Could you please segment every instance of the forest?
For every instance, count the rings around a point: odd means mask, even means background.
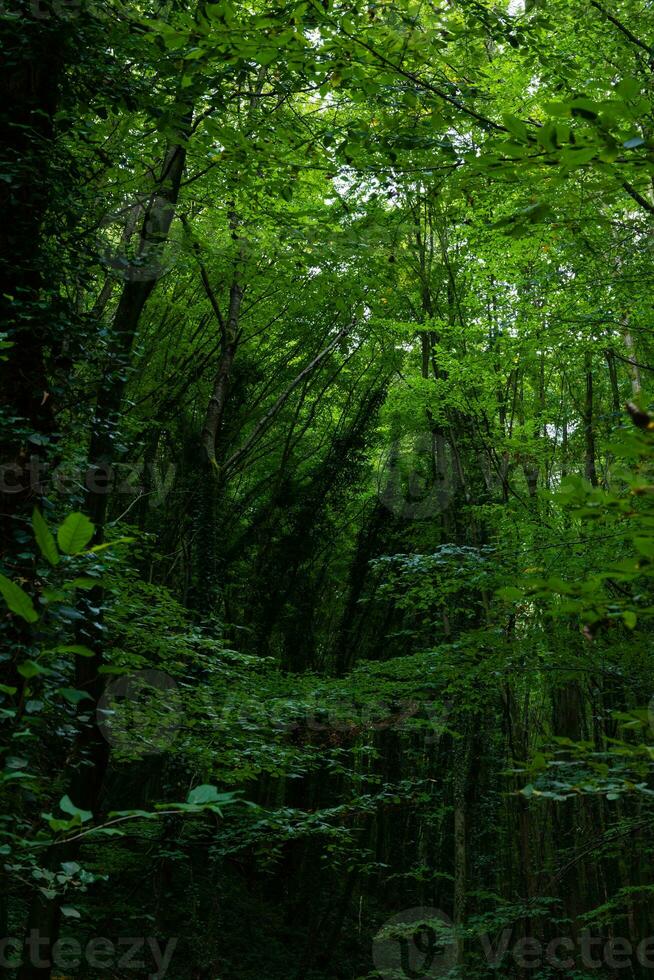
[[[649,0],[73,0],[2,0],[1,11],[0,270],[0,975],[15,980],[536,980],[654,976],[654,4]]]

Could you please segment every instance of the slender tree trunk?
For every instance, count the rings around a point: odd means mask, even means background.
[[[585,463],[585,476],[595,488],[598,484],[596,465],[596,454],[594,420],[593,373],[592,364],[592,353],[588,350],[585,355],[585,392],[584,415]]]
[[[142,313],[163,269],[163,254],[174,215],[186,161],[185,145],[191,115],[187,112],[185,119],[186,125],[179,142],[173,140],[168,146],[162,165],[161,173],[144,214],[139,247],[140,263],[128,272],[113,320],[112,331],[113,346],[108,367],[98,396],[90,444],[87,505],[90,518],[95,523],[99,540],[102,534],[109,496],[110,469],[116,458],[115,444],[121,407],[128,376],[132,348]]]
[[[615,354],[611,349],[606,349],[605,354],[609,374],[609,378],[612,400],[612,405],[614,413],[620,412],[621,403],[619,390]]]
[[[462,933],[465,923],[467,911],[468,871],[468,790],[470,763],[472,747],[472,734],[469,729],[470,720],[465,713],[462,717],[460,739],[456,742],[453,757],[455,767],[453,777],[454,837],[454,880],[453,921],[456,933],[456,962],[460,968],[464,966],[465,945]]]
[[[633,397],[638,399],[641,393],[641,384],[640,369],[637,360],[633,337],[629,329],[628,319],[623,320],[623,329],[622,333],[628,359],[627,361],[629,372]]]

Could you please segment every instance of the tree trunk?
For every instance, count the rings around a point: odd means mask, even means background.
[[[585,463],[585,476],[595,488],[598,484],[596,465],[596,455],[594,421],[592,353],[588,350],[585,355],[585,392],[584,415]]]

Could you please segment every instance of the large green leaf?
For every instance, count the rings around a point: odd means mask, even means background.
[[[62,697],[70,703],[76,705],[78,704],[83,700],[92,698],[87,692],[72,688],[60,688],[58,692]]]
[[[202,784],[191,790],[186,801],[190,804],[200,805],[218,802],[223,798],[215,786],[208,784]]]
[[[52,674],[52,670],[32,660],[28,659],[18,666],[18,673],[26,679],[31,679],[39,675]]]
[[[88,658],[95,656],[95,654],[93,650],[86,646],[81,644],[62,644],[55,646],[54,651],[58,653],[69,653]]]
[[[60,558],[54,537],[38,508],[35,507],[32,516],[32,524],[34,531],[36,541],[43,555],[51,565],[58,565]]]
[[[83,513],[76,512],[69,515],[58,529],[57,540],[60,548],[67,554],[77,554],[84,549],[93,536],[95,528],[91,521]]]
[[[26,592],[18,585],[5,576],[0,574],[0,592],[4,598],[10,610],[20,616],[25,620],[30,623],[36,622],[39,617],[34,607],[32,600]]]
[[[78,807],[73,803],[67,794],[60,799],[59,806],[62,811],[78,819],[83,823],[91,819],[93,815],[91,811],[86,811]]]

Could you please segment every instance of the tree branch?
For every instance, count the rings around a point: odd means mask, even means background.
[[[225,346],[227,341],[227,336],[226,325],[213,289],[210,283],[209,278],[201,257],[199,245],[196,241],[192,241],[192,247],[195,253],[198,263],[201,278],[205,291],[217,320],[220,328],[222,344]],[[190,237],[190,227],[186,216],[179,216],[185,230]]]
[[[643,42],[615,17],[605,9],[602,6],[597,0],[590,0],[591,6],[595,8],[627,37],[630,42],[636,45],[645,51],[650,55],[652,54],[652,47]]]
[[[651,214],[654,214],[654,205],[650,204],[628,181],[624,180],[622,184],[624,189],[632,198],[635,201],[643,208]]]
[[[232,469],[244,459],[272,422],[295,389],[301,384],[303,380],[315,370],[352,328],[353,323],[349,323],[346,327],[342,328],[329,344],[301,371],[260,420],[242,447],[234,453],[224,464],[221,469],[224,474]]]

